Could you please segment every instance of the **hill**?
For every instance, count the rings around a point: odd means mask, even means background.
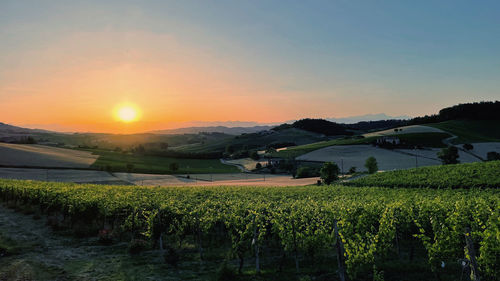
[[[263,126],[241,127],[237,127],[215,126],[209,126],[205,127],[190,127],[173,129],[159,130],[153,131],[150,133],[157,134],[187,134],[210,133],[221,133],[231,135],[236,135],[252,133],[268,130],[272,128],[272,126]]]
[[[231,153],[242,150],[263,150],[270,147],[278,148],[288,146],[292,146],[327,140],[330,139],[322,135],[295,128],[284,128],[286,129],[263,131],[250,134],[244,134],[220,141],[207,142],[203,144],[198,144],[182,146],[175,148],[175,151],[183,152],[196,153],[218,152],[222,153],[227,151]]]
[[[346,126],[322,119],[313,119],[305,118],[307,119],[302,119],[295,122],[291,124],[283,124],[272,129],[275,131],[278,131],[290,128],[295,128],[314,133],[321,134],[328,136],[347,135],[351,135],[354,133],[347,131]]]
[[[343,184],[353,186],[373,186],[397,188],[397,187],[412,188],[473,188],[477,187],[488,188],[500,188],[500,178],[498,174],[500,170],[500,161],[492,161],[490,162],[484,162],[425,167],[413,169],[393,171],[373,174]]]
[[[458,137],[451,142],[457,144],[462,143],[485,142],[500,142],[500,120],[450,120],[438,123],[424,124],[427,126],[437,128],[450,133]]]

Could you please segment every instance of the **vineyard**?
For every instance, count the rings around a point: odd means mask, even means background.
[[[500,188],[500,161],[491,161],[489,162],[484,162],[461,164],[426,167],[377,173],[345,183],[346,185],[355,186],[401,187],[412,188],[472,188],[476,187],[485,188]]]
[[[475,280],[495,280],[500,274],[500,193],[495,189],[449,189],[445,190],[367,187],[356,188],[340,186],[306,187],[184,187],[168,188],[84,185],[27,181],[0,180],[0,198],[5,203],[18,206],[35,206],[48,217],[48,221],[60,228],[70,229],[79,235],[97,235],[112,242],[128,240],[131,248],[139,246],[169,253],[180,253],[187,240],[195,245],[198,260],[202,262],[220,252],[219,259],[229,261],[229,265],[236,273],[250,263],[254,269],[251,274],[276,274],[280,272],[312,273],[321,279],[364,280],[465,280],[470,276]],[[311,272],[311,265],[326,264],[326,268]],[[415,279],[408,277],[410,271],[416,275]],[[489,164],[493,167],[498,167],[498,162]]]

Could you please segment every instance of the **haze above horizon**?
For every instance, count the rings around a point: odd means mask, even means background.
[[[176,124],[203,121],[249,120],[259,123],[276,123],[303,118],[336,118],[382,112],[392,116],[416,116],[435,113],[441,108],[459,103],[498,99],[500,86],[500,3],[493,1],[476,2],[464,1],[424,1],[414,2],[392,1],[362,2],[346,1],[107,1],[17,1],[7,0],[0,3],[0,122],[16,125],[37,124],[41,129],[57,126],[74,130],[125,133],[167,129]],[[135,105],[140,115],[132,122],[117,122],[115,109],[119,104]]]

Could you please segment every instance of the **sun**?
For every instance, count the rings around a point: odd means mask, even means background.
[[[129,104],[123,104],[125,105],[120,105],[116,107],[115,112],[115,117],[120,121],[127,123],[133,122],[138,120],[139,118],[139,111],[137,107],[133,105]]]

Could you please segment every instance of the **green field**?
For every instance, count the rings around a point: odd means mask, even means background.
[[[181,174],[216,173],[236,173],[241,171],[237,167],[220,163],[220,159],[184,159],[164,157],[154,156],[148,156],[132,154],[127,154],[116,152],[112,152],[100,150],[91,150],[100,156],[90,168],[104,170],[110,170],[114,172],[127,172],[127,164],[132,164],[133,166],[132,172],[139,173]],[[173,171],[169,168],[171,163],[177,163],[179,167],[177,171]]]
[[[397,188],[395,187],[418,188],[473,188],[477,187],[484,188],[500,188],[500,161],[493,161],[489,162],[482,162],[461,164],[437,166],[425,167],[403,170],[391,171],[373,174],[343,184],[353,186],[376,186]]]
[[[500,126],[498,120],[451,120],[445,122],[429,124],[424,124],[424,125],[441,129],[454,135],[458,136],[458,138],[453,140],[454,144],[466,143],[481,142],[500,142]]]
[[[349,145],[370,144],[380,137],[374,136],[371,137],[361,138],[356,138],[338,139],[313,143],[309,144],[292,147],[271,154],[272,157],[294,158],[312,151],[335,145]],[[412,133],[410,134],[405,134],[391,135],[398,137],[401,141],[413,146],[418,145],[429,147],[443,147],[445,146],[442,141],[451,136],[446,133]]]
[[[155,273],[164,273],[166,268],[172,268],[176,277],[180,271],[187,276],[216,276],[216,270],[226,261],[226,280],[312,280],[337,280],[339,250],[343,257],[340,263],[352,280],[373,280],[381,277],[385,280],[459,280],[463,272],[459,262],[466,256],[465,236],[475,245],[476,257],[483,280],[494,280],[500,273],[499,266],[500,192],[496,189],[434,189],[325,186],[293,187],[184,187],[169,188],[86,185],[7,180],[0,180],[0,200],[19,210],[36,207],[52,217],[51,224],[55,227],[93,236],[105,225],[113,226],[111,240],[115,258],[103,260],[95,255],[72,266],[64,265],[67,274],[77,271],[92,276],[100,275],[101,280],[143,280]],[[130,276],[106,276],[96,269],[103,261],[112,272],[125,264]],[[122,259],[118,253],[127,251],[127,241],[130,246],[138,244],[141,239],[145,253]],[[179,260],[176,267],[166,264],[161,255],[171,253],[175,250],[178,254],[174,258]],[[13,254],[0,267],[14,263],[17,257]],[[159,249],[160,236],[164,247],[170,247],[169,253]],[[262,269],[260,274],[256,274],[256,268]],[[241,264],[241,275],[236,274]]]

